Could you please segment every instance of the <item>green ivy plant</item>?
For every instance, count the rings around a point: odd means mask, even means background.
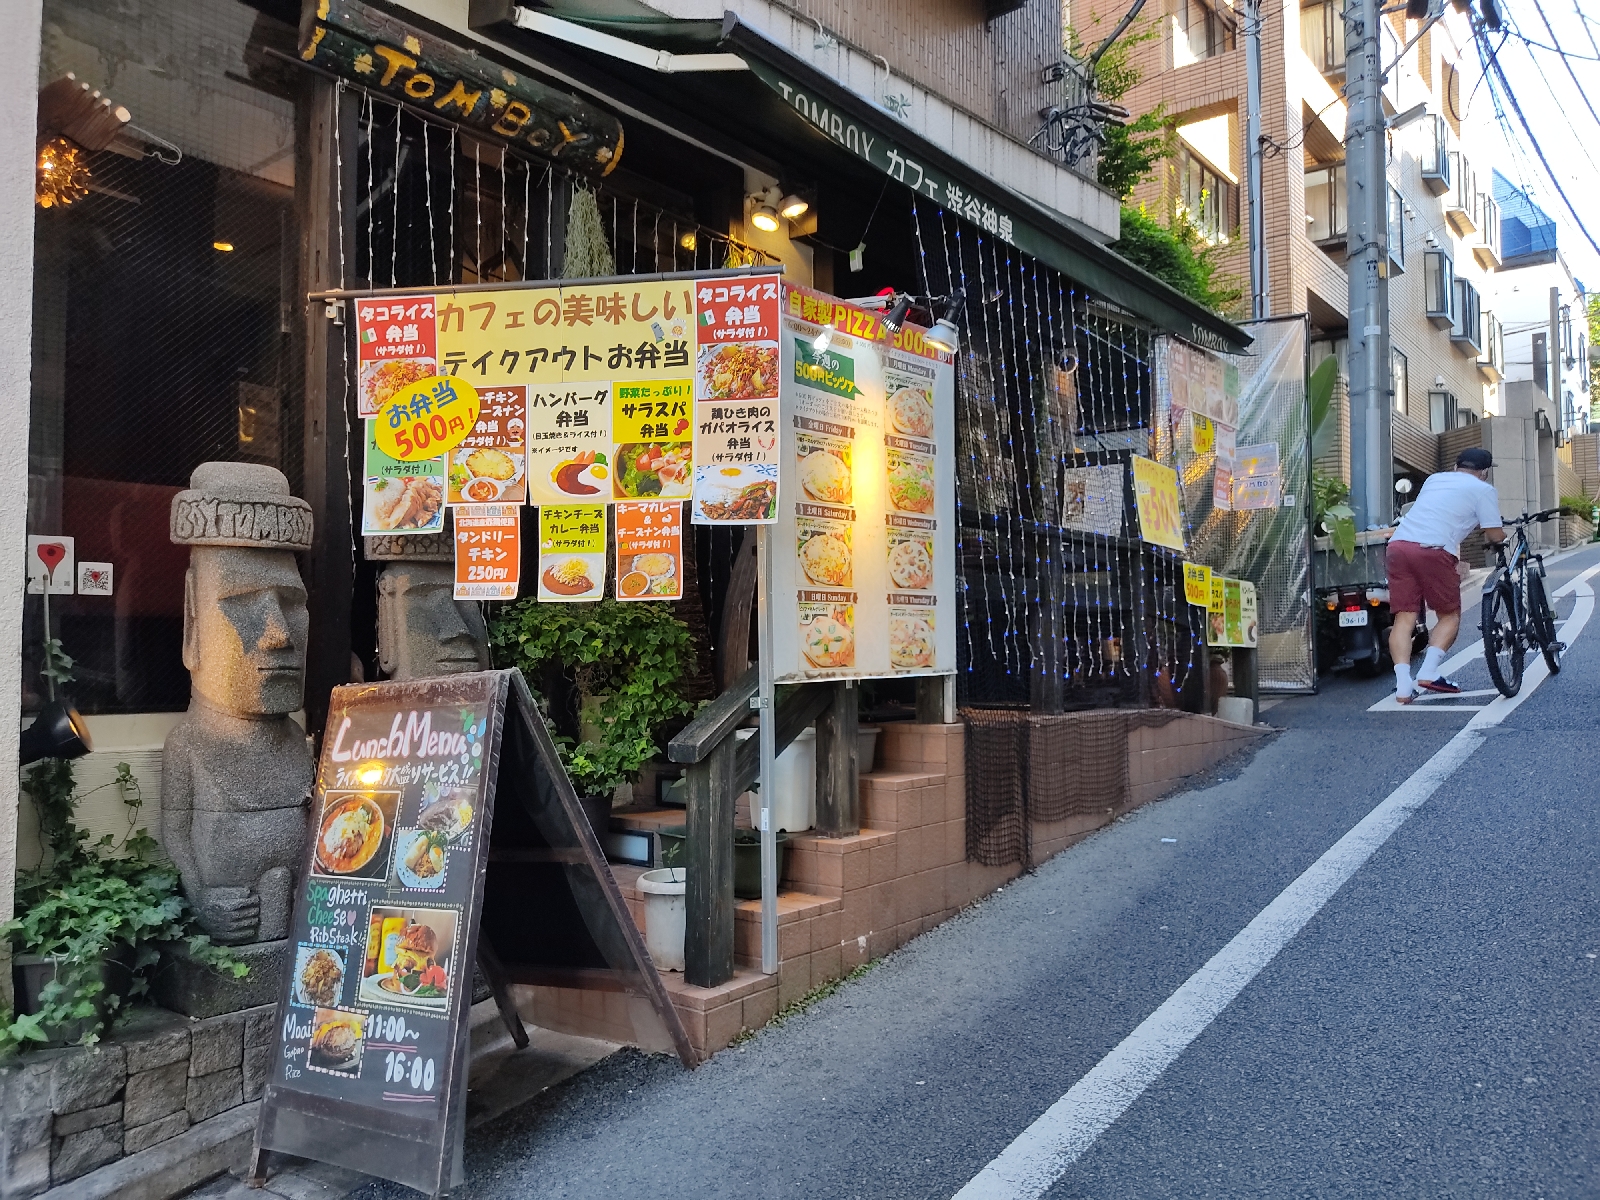
[[[691,632],[666,603],[620,603],[610,597],[593,604],[550,604],[530,597],[503,607],[490,621],[490,640],[497,665],[520,668],[534,693],[545,669],[554,663],[573,678],[584,695],[604,698],[598,711],[601,740],[556,738],[564,763],[580,794],[606,794],[637,777],[640,768],[659,753],[654,732],[664,721],[693,712],[694,706],[680,695],[680,685],[696,668]]]
[[[0,927],[15,952],[56,959],[55,977],[40,991],[41,1010],[32,1014],[0,1013],[0,1055],[28,1048],[81,1028],[79,1044],[94,1044],[118,1006],[119,997],[106,994],[102,964],[121,949],[131,954],[132,998],[148,993],[148,972],[158,961],[160,943],[183,942],[194,958],[238,979],[249,970],[236,956],[196,931],[174,867],[155,858],[157,844],[145,831],[132,832],[143,797],[127,763],[118,763],[116,778],[102,787],[116,787],[129,811],[130,831],[120,843],[109,833],[96,842],[72,821],[77,801],[72,764],[63,760],[45,760],[30,769],[23,782],[38,811],[41,835],[51,853],[45,866],[18,875],[15,906],[23,915]]]
[[[1350,488],[1339,477],[1312,470],[1313,530],[1328,534],[1334,551],[1347,561],[1353,561],[1356,533],[1353,507],[1349,504]],[[1322,361],[1309,375],[1307,384],[1312,434],[1312,456],[1314,461],[1332,452],[1337,431],[1337,411],[1333,405],[1334,386],[1338,369],[1337,359],[1331,356]]]

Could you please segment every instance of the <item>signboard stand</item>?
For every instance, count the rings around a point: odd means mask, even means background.
[[[759,676],[758,695],[760,706],[759,736],[760,752],[759,828],[761,869],[761,937],[763,973],[771,975],[778,972],[777,896],[778,878],[776,830],[771,816],[776,784],[776,740],[773,671],[773,640],[771,590],[771,526],[764,524],[756,527],[758,570]]]
[[[519,672],[495,671],[425,680],[344,686],[333,690],[292,934],[297,952],[279,1004],[275,1063],[262,1102],[249,1176],[259,1187],[272,1152],[300,1155],[399,1182],[436,1197],[461,1183],[473,963],[478,963],[517,1045],[527,1045],[510,984],[600,993],[646,1049],[676,1051],[687,1067],[698,1061]]]

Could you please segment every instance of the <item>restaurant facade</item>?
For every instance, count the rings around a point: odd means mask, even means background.
[[[380,5],[353,0],[38,0],[25,5],[38,70],[8,80],[10,110],[38,114],[0,134],[6,228],[33,230],[0,253],[15,361],[2,378],[13,455],[13,562],[3,670],[23,729],[64,696],[94,747],[74,761],[72,823],[121,847],[137,825],[165,842],[163,765],[191,706],[196,554],[238,539],[178,531],[178,510],[271,467],[310,523],[304,545],[280,523],[265,545],[294,551],[306,612],[303,701],[291,718],[321,756],[337,687],[397,678],[393,595],[455,555],[455,597],[498,667],[521,666],[556,737],[605,742],[597,691],[577,669],[534,671],[515,644],[507,601],[599,598],[670,608],[692,648],[668,686],[683,702],[649,759],[593,820],[605,883],[643,930],[649,890],[638,882],[683,837],[690,866],[685,970],[645,967],[668,1036],[610,993],[549,971],[472,989],[544,1026],[674,1050],[691,1066],[810,990],[899,945],[1036,862],[1256,736],[1211,716],[1220,690],[1202,607],[1185,591],[1183,521],[1172,476],[1176,539],[1153,537],[1135,460],[1173,472],[1171,363],[1238,360],[1253,339],[1116,256],[1117,200],[1094,183],[1092,149],[1028,142],[1032,111],[1078,111],[1055,4],[990,5],[936,18],[1005,66],[979,87],[934,59],[890,59],[852,17],[773,4],[632,6],[628,14],[462,0]],[[850,401],[877,394],[886,437],[851,450],[832,410],[781,407],[788,466],[773,466],[775,547],[756,555],[758,513],[688,491],[664,425],[619,431],[590,455],[541,466],[534,395],[564,350],[563,388],[601,377],[643,389],[674,346],[745,337],[724,292],[768,282],[785,377]],[[76,1109],[61,1110],[12,1157],[7,1172],[26,1196],[226,1121],[247,1130],[270,1075],[272,1001],[198,1008],[155,987],[188,1018],[182,1102],[135,1114],[128,1099],[165,1024],[108,1034],[129,1047]],[[734,749],[746,714],[774,706],[777,755],[814,724],[815,808],[766,867],[766,900],[723,901],[722,825],[761,826],[758,755]],[[389,401],[384,364],[427,362],[395,389],[446,376],[476,389],[482,463],[517,462],[509,476],[429,474],[373,442]],[[857,671],[836,646],[868,619],[830,547],[890,555],[885,630],[940,646]],[[0,823],[0,888],[60,855],[47,811],[19,788]],[[836,649],[797,659],[781,698],[752,663],[780,653],[761,617],[773,585]],[[472,592],[452,543],[499,519],[518,533],[510,584]],[[884,497],[820,496],[792,468],[808,454],[826,490],[843,464],[884,461]],[[608,452],[619,498],[590,529],[543,493],[563,481],[600,492]],[[725,471],[755,471],[747,414],[705,411],[727,437]],[[669,509],[679,557],[669,572],[635,520],[634,503]],[[924,458],[951,494],[923,507],[902,494]],[[434,477],[451,512],[389,519]],[[881,364],[843,389],[828,358],[852,349]],[[896,424],[892,397],[927,394],[930,424]],[[557,546],[597,555],[596,579],[557,571]],[[202,1060],[200,1027],[227,1030],[222,1058]],[[889,4],[887,25],[917,20],[917,6]],[[551,446],[579,432],[549,414]],[[111,1107],[121,1115],[94,1126],[74,1114]],[[876,751],[862,750],[857,725],[879,728]],[[690,807],[671,807],[679,774]]]

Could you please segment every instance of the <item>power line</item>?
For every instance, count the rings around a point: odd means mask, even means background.
[[[1591,116],[1600,126],[1600,115],[1596,114],[1594,107],[1589,100],[1570,65],[1563,56],[1562,61],[1568,74],[1571,78]],[[1530,49],[1528,55],[1552,99],[1557,99],[1556,94],[1537,59]],[[1583,138],[1577,137],[1574,129],[1575,139],[1591,167],[1600,172],[1590,154]],[[1534,7],[1553,39],[1555,34],[1538,0],[1534,0]]]
[[[1488,65],[1510,104],[1528,140],[1556,191],[1566,206],[1574,222],[1596,253],[1600,255],[1600,244],[1590,232],[1572,203],[1533,132],[1494,52],[1488,49],[1486,36],[1481,22],[1473,21],[1474,40],[1479,46],[1480,55],[1488,54]],[[1491,83],[1491,97],[1495,94]]]

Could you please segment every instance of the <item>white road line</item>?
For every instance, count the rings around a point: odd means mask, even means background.
[[[1529,665],[1521,692],[1512,699],[1500,697],[1480,711],[1457,734],[1294,881],[1168,999],[956,1194],[955,1200],[1032,1200],[1043,1195],[1179,1056],[1378,849],[1469,758],[1486,737],[1486,730],[1502,722],[1542,684],[1548,673],[1541,656]],[[1577,591],[1577,603],[1558,636],[1571,645],[1591,618],[1595,602],[1588,580],[1600,571],[1598,563],[1556,592],[1557,597]]]

